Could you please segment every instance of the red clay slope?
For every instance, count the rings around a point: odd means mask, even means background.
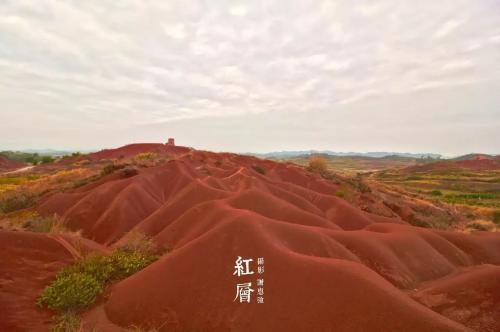
[[[20,168],[21,168],[26,165],[22,163],[14,160],[9,159],[2,155],[0,155],[0,172],[6,172],[14,170]]]
[[[113,175],[96,185],[92,184],[70,192],[51,195],[36,208],[42,214],[58,213],[66,218],[71,228],[82,230],[83,235],[103,244],[111,245],[122,240],[132,230],[140,230],[171,251],[146,269],[115,285],[103,307],[105,315],[114,327],[152,326],[164,331],[469,331],[468,326],[483,331],[495,331],[499,320],[490,310],[476,320],[458,319],[456,313],[479,299],[461,298],[456,307],[451,306],[446,314],[411,297],[409,292],[440,282],[447,286],[447,278],[463,271],[479,271],[485,264],[500,265],[500,235],[492,233],[479,233],[471,235],[418,228],[407,225],[397,217],[390,218],[365,212],[336,196],[336,192],[344,184],[325,180],[297,166],[235,155],[194,151],[162,166],[140,170],[139,174],[128,178]],[[263,305],[256,302],[256,291],[252,296],[252,303],[234,303],[236,283],[251,282],[255,290],[258,276],[265,280]],[[233,275],[235,261],[238,256],[265,259],[265,273],[237,278]],[[368,193],[363,204],[376,206],[381,215],[396,215]],[[493,301],[493,295],[487,292],[478,292],[484,301]],[[490,281],[491,274],[477,273],[476,279]],[[481,283],[475,283],[470,286],[473,291]],[[437,291],[447,292],[446,287],[440,286]]]
[[[73,248],[72,242],[76,239],[69,236],[51,235],[26,232],[16,232],[1,230],[0,235],[0,331],[48,331],[52,323],[51,312],[42,310],[35,306],[35,302],[42,289],[50,282],[61,268],[74,261],[76,255],[80,252],[101,250],[91,241],[79,239],[78,252]]]
[[[188,152],[192,149],[186,147],[176,146],[172,146],[164,144],[158,143],[138,143],[136,144],[132,144],[126,145],[122,147],[114,149],[108,149],[102,150],[98,152],[88,154],[86,157],[92,160],[109,159],[131,157],[137,154],[142,153],[160,153],[158,154],[167,153],[174,154],[174,155]]]

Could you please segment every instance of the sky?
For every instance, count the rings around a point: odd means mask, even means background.
[[[303,0],[263,1],[152,1],[136,0],[114,1],[90,0],[82,1],[0,0],[0,149],[45,148],[87,150],[115,147],[134,142],[163,142],[174,136],[177,144],[213,151],[258,152],[301,150],[428,152],[455,155],[473,152],[500,153],[500,0],[451,0],[307,1]]]

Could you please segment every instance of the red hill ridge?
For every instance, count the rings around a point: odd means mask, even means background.
[[[471,234],[411,227],[369,192],[363,194],[363,206],[378,213],[368,213],[337,195],[344,185],[341,180],[328,180],[297,165],[226,153],[212,153],[166,144],[132,144],[120,148],[93,153],[91,158],[117,158],[144,152],[170,152],[176,157],[161,165],[142,169],[130,176],[109,175],[98,182],[45,197],[35,209],[42,215],[57,214],[65,218],[70,229],[80,231],[83,237],[109,248],[125,240],[132,231],[145,233],[168,252],[147,268],[113,285],[99,304],[83,315],[84,326],[109,331],[123,331],[132,326],[154,327],[161,331],[404,331],[500,331],[500,234],[483,232]],[[249,304],[235,301],[235,285],[239,282],[255,282],[255,278],[237,278],[233,272],[237,256],[265,259],[265,302],[257,303],[254,296]],[[12,297],[3,296],[3,315],[20,315]],[[28,246],[14,231],[3,236],[18,246]],[[44,241],[45,251],[51,246],[64,251],[55,241],[34,237],[32,241]],[[55,251],[52,255],[66,265],[69,256]],[[5,272],[20,260],[12,259],[0,265]],[[22,257],[20,249],[9,251],[12,257]],[[13,327],[0,320],[0,331]],[[45,312],[40,311],[39,322],[46,320]],[[26,289],[36,293],[38,283]],[[47,272],[37,273],[48,282]],[[48,257],[39,258],[45,265]]]

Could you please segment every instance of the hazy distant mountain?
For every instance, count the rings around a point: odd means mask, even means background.
[[[499,157],[495,155],[484,154],[480,153],[470,153],[472,154],[468,154],[456,157],[451,159],[452,160],[456,160],[458,161],[463,160],[471,160],[490,159],[494,159]]]
[[[85,150],[87,151],[79,150],[66,150],[46,149],[22,149],[24,150],[20,150],[20,152],[29,153],[36,153],[40,155],[49,155],[55,157],[57,157],[71,154],[77,152],[85,153],[94,152],[94,150]]]
[[[410,158],[426,158],[439,159],[443,156],[439,154],[429,153],[410,153],[388,152],[337,152],[326,150],[318,151],[320,150],[307,150],[303,151],[283,151],[264,153],[260,154],[252,153],[247,154],[263,158],[288,158],[307,155],[321,154],[325,155],[336,156],[357,156],[377,158],[381,158],[390,156],[394,156]]]

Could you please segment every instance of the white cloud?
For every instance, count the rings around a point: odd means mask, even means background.
[[[183,24],[174,24],[172,25],[164,25],[163,28],[165,32],[166,35],[172,38],[177,39],[182,39],[186,38],[186,32]]]
[[[146,2],[135,0],[114,3],[95,0],[76,3],[36,0],[0,2],[0,132],[17,123],[16,114],[61,114],[60,118],[88,128],[106,128],[106,119],[115,128],[132,128],[138,124],[263,113],[294,117],[300,113],[326,114],[345,104],[357,104],[374,99],[391,99],[404,94],[410,104],[420,99],[416,93],[496,81],[500,73],[499,57],[500,8],[489,0],[420,0],[417,6],[413,1],[383,0],[376,2],[360,1],[353,5],[352,1],[256,1],[241,3],[223,0],[210,2],[192,1]]]
[[[232,15],[239,16],[245,16],[247,13],[247,8],[244,6],[242,5],[238,5],[230,8],[230,12]]]
[[[465,22],[452,19],[441,25],[441,26],[434,34],[434,38],[442,38],[447,36],[450,34],[463,24]]]

